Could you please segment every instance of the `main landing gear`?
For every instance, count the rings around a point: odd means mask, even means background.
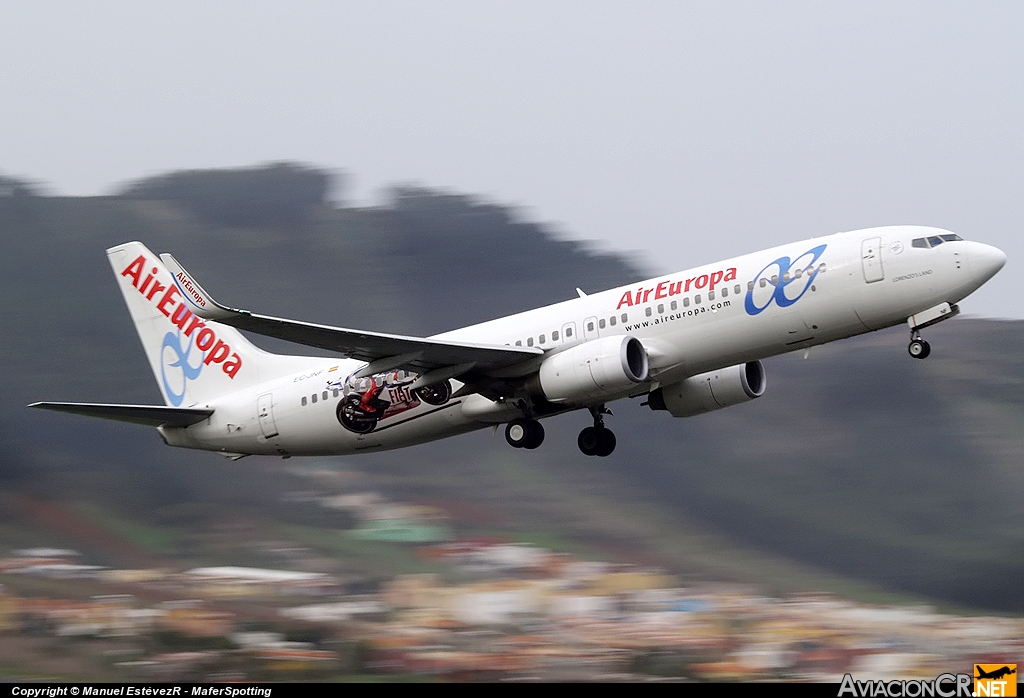
[[[509,445],[515,448],[537,449],[542,443],[545,435],[543,427],[539,421],[525,418],[518,418],[506,424],[505,437]]]
[[[589,408],[594,420],[594,426],[585,428],[580,433],[578,439],[578,445],[582,453],[589,456],[597,456],[604,457],[609,455],[614,451],[616,444],[616,439],[613,432],[604,426],[603,415],[612,413],[602,405]]]
[[[908,346],[908,351],[911,357],[918,359],[924,359],[928,357],[931,351],[929,343],[922,339],[918,331],[914,330],[911,333],[911,340]]]

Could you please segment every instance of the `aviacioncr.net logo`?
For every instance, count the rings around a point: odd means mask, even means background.
[[[194,344],[194,339],[189,336],[187,346],[182,345],[183,338],[180,331],[176,333],[170,331],[165,335],[161,350],[161,375],[165,394],[172,405],[176,407],[180,406],[184,400],[188,382],[199,377],[204,364],[205,352],[199,352],[198,361],[194,364],[189,360]]]
[[[770,306],[773,302],[781,308],[787,307],[797,302],[810,288],[822,268],[815,266],[828,244],[823,244],[809,250],[791,261],[788,256],[781,257],[769,263],[755,276],[752,287],[748,289],[744,304],[747,315],[758,315]]]

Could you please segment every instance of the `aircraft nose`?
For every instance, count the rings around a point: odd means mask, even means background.
[[[1006,254],[1001,250],[993,246],[979,243],[975,243],[970,253],[970,258],[971,270],[976,274],[987,280],[996,274],[1004,265],[1007,259]]]

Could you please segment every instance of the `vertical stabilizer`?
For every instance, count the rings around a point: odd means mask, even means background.
[[[167,404],[176,407],[187,407],[207,402],[219,396],[294,372],[317,360],[305,357],[270,354],[252,345],[237,329],[195,316],[183,300],[182,290],[160,259],[139,242],[130,242],[108,249],[107,254],[156,379]]]

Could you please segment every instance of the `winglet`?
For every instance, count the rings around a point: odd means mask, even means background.
[[[196,316],[208,320],[223,320],[247,312],[226,307],[216,302],[188,272],[168,253],[164,253],[159,256],[171,274],[187,306]]]

